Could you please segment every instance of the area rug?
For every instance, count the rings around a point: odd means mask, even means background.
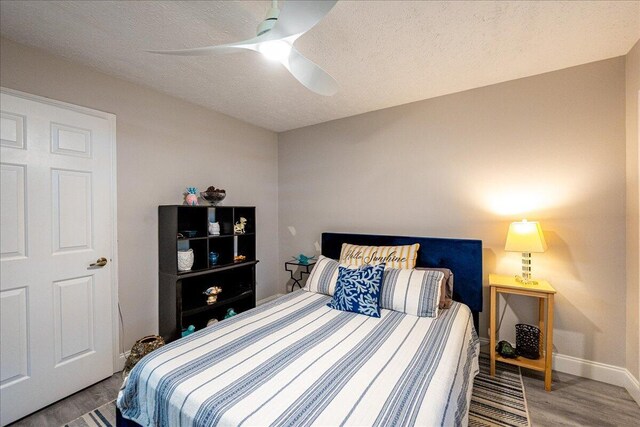
[[[489,375],[489,359],[483,353],[480,357],[480,373],[475,377],[470,408],[469,421],[469,426],[473,427],[502,426],[526,427],[530,425],[524,390],[520,371],[518,367],[497,362],[495,378]],[[114,400],[80,417],[65,425],[65,427],[110,427],[115,426],[115,400]]]
[[[486,426],[519,426],[529,427],[530,423],[520,368],[512,365],[497,362],[495,378],[490,376],[490,363],[488,355],[480,354],[480,373],[475,377],[470,407],[469,426],[473,427]]]
[[[116,427],[116,411],[115,400],[114,400],[103,405],[92,411],[87,413],[65,425],[65,427]]]

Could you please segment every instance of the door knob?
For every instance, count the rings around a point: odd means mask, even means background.
[[[108,261],[107,258],[103,257],[101,257],[94,263],[90,264],[90,267],[102,267],[106,265]]]

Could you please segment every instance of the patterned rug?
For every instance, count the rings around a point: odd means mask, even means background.
[[[529,418],[521,375],[519,368],[498,362],[496,369],[496,376],[492,378],[489,374],[489,359],[483,353],[480,357],[480,373],[475,377],[470,408],[469,423],[470,427],[505,426],[526,427],[530,426]],[[80,417],[65,425],[65,427],[115,427],[115,400],[114,400]]]
[[[116,427],[116,413],[115,400],[107,403],[92,411],[87,413],[65,425],[65,427]]]
[[[480,373],[475,377],[470,407],[469,426],[473,427],[480,426],[530,426],[529,416],[520,368],[515,366],[497,362],[495,378],[490,376],[490,363],[488,355],[480,354]]]

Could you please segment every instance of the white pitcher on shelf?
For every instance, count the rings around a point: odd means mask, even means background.
[[[212,235],[220,235],[220,226],[218,222],[209,222],[208,229],[209,234]]]

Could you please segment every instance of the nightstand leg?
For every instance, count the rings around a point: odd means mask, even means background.
[[[540,357],[544,357],[544,348],[545,350],[544,344],[546,335],[545,326],[545,302],[546,298],[538,298],[538,303],[539,307],[538,308],[539,322],[540,338],[539,347]]]
[[[496,327],[496,288],[493,286],[491,286],[490,307],[490,360],[490,375],[495,377],[496,351],[495,349],[496,345],[496,338],[497,334]]]
[[[546,331],[545,372],[545,391],[551,391],[552,377],[552,362],[553,340],[553,327],[554,295],[549,293],[547,301],[547,318]]]

